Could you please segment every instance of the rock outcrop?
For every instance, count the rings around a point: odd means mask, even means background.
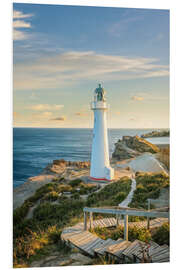
[[[90,166],[90,161],[66,161],[63,159],[59,159],[61,160],[53,160],[53,165],[56,165],[62,167],[75,167],[80,169],[83,168],[89,168]]]
[[[159,152],[159,148],[144,139],[139,137],[140,136],[123,136],[122,140],[118,140],[118,141],[115,145],[115,149],[112,155],[113,158],[120,160],[122,160],[136,157],[142,153],[146,152],[155,153]]]
[[[169,137],[170,135],[170,131],[169,130],[165,130],[161,131],[155,130],[157,131],[154,131],[144,134],[141,135],[142,138],[159,137]]]

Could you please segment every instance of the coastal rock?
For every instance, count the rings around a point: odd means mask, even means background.
[[[170,131],[169,130],[165,130],[161,131],[156,130],[145,134],[143,134],[140,136],[143,138],[158,137],[169,137],[170,135]]]
[[[131,149],[126,146],[123,141],[119,140],[115,145],[115,149],[112,155],[113,158],[120,160],[128,159],[136,157],[136,156],[140,154],[138,152]]]
[[[132,149],[141,153],[148,152],[152,153],[156,153],[159,152],[159,148],[155,145],[142,138],[141,138],[138,136],[133,136],[135,137],[129,136],[123,136],[123,141],[127,146],[128,147]]]
[[[118,141],[115,145],[115,149],[112,155],[113,158],[120,160],[128,159],[133,158],[145,152],[155,153],[159,152],[159,148],[156,146],[150,143],[144,139],[139,137],[140,136],[123,136],[122,140],[118,140]]]
[[[53,165],[55,165],[63,168],[68,167],[86,168],[89,168],[90,166],[90,161],[66,161],[63,159],[59,159],[61,160],[53,160]]]

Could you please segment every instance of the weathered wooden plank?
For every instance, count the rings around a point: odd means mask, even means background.
[[[88,243],[88,244],[95,240],[97,238],[92,235],[90,236],[88,236],[81,239],[76,239],[78,238],[71,240],[72,239],[68,239],[72,242],[76,243],[78,245],[84,245]]]
[[[75,236],[74,236],[68,239],[69,241],[73,242],[80,243],[86,240],[89,241],[87,240],[93,238],[93,239],[97,236],[94,236],[94,235],[90,233],[91,234],[81,235],[77,236],[79,237]]]
[[[87,250],[90,251],[91,250],[94,254],[94,249],[99,246],[99,244],[103,243],[104,241],[105,240],[99,238],[95,240],[90,244],[92,245],[87,246]]]
[[[77,234],[72,235],[72,236],[68,239],[72,241],[77,239],[80,240],[84,238],[88,237],[89,233],[88,231],[82,231],[81,233],[77,235]]]
[[[105,240],[105,241],[100,247],[96,247],[94,250],[95,253],[102,255],[104,255],[105,252],[109,246],[111,246],[116,243],[116,241],[111,239],[109,239]]]
[[[133,256],[133,252],[137,249],[136,248],[140,247],[138,246],[144,242],[138,241],[140,240],[135,240],[124,252],[123,250],[123,255],[131,258],[132,260]]]
[[[161,260],[168,262],[169,260],[169,252],[166,252],[158,256],[152,258],[152,262],[159,262]]]
[[[123,253],[127,248],[128,247],[131,245],[131,242],[127,241],[123,241],[117,245],[115,246],[117,247],[112,248],[108,248],[106,251],[106,253],[114,256],[120,259],[122,258],[122,255]]]
[[[64,240],[66,241],[70,238],[75,235],[79,235],[80,236],[82,232],[76,233],[73,232],[73,233],[66,234],[61,236],[63,239]]]
[[[98,238],[94,237],[95,238],[89,238],[88,240],[84,239],[85,240],[80,242],[76,241],[76,244],[80,247],[84,249],[88,249],[96,242],[100,239],[100,240],[102,239]]]

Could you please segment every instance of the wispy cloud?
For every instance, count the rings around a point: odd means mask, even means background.
[[[46,110],[55,111],[62,109],[64,106],[65,105],[61,105],[53,104],[54,105],[46,104],[38,104],[30,106],[27,108],[35,111],[42,111]]]
[[[21,19],[29,18],[33,16],[33,14],[25,14],[20,11],[15,10],[13,13],[13,39],[16,40],[24,40],[28,38],[29,38],[29,34],[26,32],[22,30],[18,30],[20,29],[25,28],[31,28],[31,23],[23,20]]]
[[[49,119],[47,118],[52,117],[53,113],[48,111],[44,111],[46,112],[35,113],[31,114],[30,118],[34,120],[37,119],[38,120]]]
[[[15,20],[14,22],[13,20],[13,27],[16,28],[31,28],[31,24],[27,22],[19,20]]]
[[[24,14],[24,13],[20,11],[14,10],[13,13],[13,19],[19,19],[28,18],[33,16],[33,14]]]
[[[139,16],[130,16],[130,13],[129,15],[128,13],[129,17],[126,16],[126,17],[123,16],[120,20],[114,23],[108,28],[108,32],[112,35],[118,37],[122,35],[126,30],[127,32],[127,30],[129,26],[132,27],[136,22],[141,21],[144,19],[144,16],[143,16],[139,14]]]
[[[158,60],[159,59],[138,57],[126,57],[118,55],[112,55],[98,54],[92,51],[79,52],[75,51],[69,51],[71,52],[66,52],[50,57],[43,57],[24,63],[19,63],[14,65],[14,88],[17,90],[49,89],[63,87],[69,85],[80,84],[83,80],[86,81],[90,78],[95,81],[106,81],[123,80],[140,78],[157,77],[168,76],[169,74],[168,66],[157,64]]]
[[[50,119],[52,121],[65,121],[66,119],[66,117],[64,116],[60,116],[62,117],[58,117]]]
[[[13,113],[13,118],[15,119],[20,117],[21,115],[21,114],[15,111]]]
[[[76,112],[75,114],[76,116],[85,117],[89,114],[88,113],[82,112]]]
[[[131,121],[135,121],[137,120],[133,117],[132,117],[128,120]]]
[[[135,101],[143,101],[144,99],[144,97],[140,96],[132,96],[131,99]]]

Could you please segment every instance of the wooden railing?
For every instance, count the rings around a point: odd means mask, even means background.
[[[147,227],[149,227],[149,218],[152,217],[161,217],[170,219],[169,218],[169,210],[167,213],[167,208],[168,207],[164,208],[159,209],[162,211],[148,210],[144,210],[131,208],[117,207],[97,208],[92,208],[86,207],[83,209],[84,213],[84,230],[87,230],[87,215],[89,212],[90,218],[90,227],[92,230],[93,226],[93,213],[107,214],[116,215],[116,219],[117,223],[118,226],[118,221],[120,216],[123,215],[124,217],[124,239],[127,240],[128,240],[128,216],[143,216],[147,217],[148,223],[147,222]],[[165,210],[163,213],[163,209]]]

